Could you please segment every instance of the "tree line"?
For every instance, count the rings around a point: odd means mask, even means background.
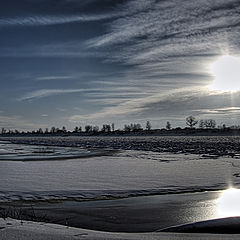
[[[115,129],[115,123],[107,124],[103,124],[101,128],[96,125],[86,125],[83,127],[77,126],[71,131],[67,130],[65,126],[59,128],[54,126],[49,129],[49,128],[44,129],[40,128],[36,130],[30,131],[25,131],[13,130],[2,128],[0,132],[1,135],[12,135],[31,134],[44,135],[79,134],[99,134],[122,133],[128,133],[133,132],[131,133],[142,132],[152,132],[162,130],[168,131],[175,130],[186,130],[191,129],[189,130],[197,129],[201,130],[208,129],[216,129],[216,121],[213,119],[202,119],[198,120],[193,116],[188,116],[186,119],[186,127],[184,128],[177,127],[173,128],[171,122],[167,120],[165,128],[161,129],[152,129],[152,125],[150,121],[146,121],[145,127],[138,123],[132,123],[124,125],[123,129]],[[228,129],[224,123],[222,126],[218,126],[218,129]],[[240,129],[240,126],[232,126],[231,129]]]

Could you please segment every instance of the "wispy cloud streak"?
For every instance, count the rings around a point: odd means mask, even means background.
[[[43,97],[47,97],[57,95],[63,94],[76,93],[80,93],[86,91],[85,89],[40,89],[42,90],[38,90],[28,93],[21,97],[16,100],[20,101],[29,100],[43,98]]]
[[[42,77],[38,77],[34,80],[39,81],[44,81],[59,80],[66,80],[71,79],[74,77],[72,76],[46,76]]]
[[[173,0],[167,1],[150,2],[148,9],[141,9],[138,13],[131,16],[119,18],[113,21],[109,28],[109,32],[102,36],[89,40],[86,44],[91,48],[103,48],[111,46],[114,50],[108,57],[113,61],[117,61],[132,64],[144,64],[148,62],[164,61],[168,61],[170,57],[187,57],[197,53],[201,54],[210,53],[217,55],[222,53],[227,48],[231,49],[231,46],[236,46],[239,35],[240,22],[238,14],[240,7],[239,1],[222,1],[210,2],[205,0],[201,1],[185,1]],[[131,1],[131,9],[138,9],[139,5],[139,1]],[[113,48],[117,45],[121,45],[125,46],[125,51],[118,51],[119,48]],[[127,4],[122,7],[126,11],[133,11],[127,9]]]
[[[69,122],[88,121],[93,121],[96,119],[146,119],[150,116],[153,118],[172,118],[184,120],[186,116],[191,115],[197,116],[198,118],[211,117],[221,114],[222,117],[227,116],[229,117],[228,122],[234,115],[240,116],[240,104],[238,105],[232,106],[232,99],[234,98],[236,102],[240,103],[240,96],[239,92],[234,94],[228,93],[221,93],[213,91],[209,91],[204,88],[195,88],[180,89],[167,92],[163,94],[157,94],[147,97],[129,100],[122,102],[115,106],[111,107],[107,107],[98,112],[85,115],[74,115],[69,118]]]
[[[115,14],[99,14],[97,15],[72,15],[74,16],[68,15],[61,15],[63,16],[55,15],[57,16],[51,15],[41,15],[35,16],[37,15],[31,16],[20,17],[10,18],[0,18],[0,27],[13,26],[39,26],[52,25],[63,24],[81,22],[87,22],[105,20],[113,18],[119,16]]]

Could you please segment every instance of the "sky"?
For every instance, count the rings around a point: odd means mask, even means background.
[[[148,119],[154,128],[166,127],[166,122],[170,121],[173,127],[184,126],[186,117],[192,115],[199,119],[214,119],[220,125],[224,123],[228,125],[240,124],[240,88],[233,91],[216,90],[209,87],[217,79],[212,69],[212,65],[227,55],[237,58],[240,56],[240,0],[80,0],[9,0],[1,2],[0,15],[0,128],[28,130],[54,126],[59,127],[65,126],[69,129],[87,124],[98,125],[115,123],[116,128],[122,128],[125,123],[137,122],[144,125]]]

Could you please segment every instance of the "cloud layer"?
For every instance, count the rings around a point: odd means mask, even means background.
[[[216,118],[218,115],[222,117],[218,124],[224,122],[229,124],[236,121],[240,116],[240,92],[232,93],[220,93],[215,91],[211,91],[205,88],[200,89],[196,89],[181,89],[162,94],[157,94],[149,97],[131,100],[125,102],[113,107],[107,107],[101,111],[86,115],[72,115],[69,120],[75,123],[80,122],[84,123],[87,122],[95,122],[96,119],[107,119],[110,121],[129,119],[136,119],[145,122],[146,118],[148,120],[150,115],[152,119],[164,120],[171,119],[175,125],[180,123],[184,127],[186,116],[193,115],[199,119],[210,118]],[[165,122],[161,123],[165,125]]]
[[[221,56],[226,54],[240,56],[240,21],[239,17],[240,5],[239,0],[219,0],[215,1],[179,0],[162,1],[152,0],[128,0],[124,1],[94,0],[59,0],[57,5],[54,1],[42,0],[35,1],[27,0],[22,2],[11,0],[1,6],[0,31],[0,55],[2,66],[0,73],[1,88],[0,93],[0,99],[3,103],[3,111],[11,117],[16,112],[25,114],[26,119],[37,120],[39,116],[48,115],[53,123],[56,118],[60,124],[68,121],[70,127],[82,121],[100,124],[111,119],[117,122],[124,122],[136,120],[155,119],[157,127],[165,123],[167,118],[180,123],[184,121],[186,115],[207,116],[226,121],[232,120],[226,118],[227,114],[235,120],[238,115],[240,100],[237,93],[218,93],[210,91],[205,87],[213,82],[214,77],[209,66]]]

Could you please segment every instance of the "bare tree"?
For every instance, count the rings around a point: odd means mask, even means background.
[[[116,131],[115,130],[115,124],[113,123],[111,124],[112,132]]]
[[[86,125],[85,128],[85,132],[87,133],[92,132],[93,127],[90,125]]]
[[[150,131],[152,127],[150,121],[147,121],[146,124],[146,130]]]
[[[62,132],[65,133],[67,132],[67,130],[65,126],[62,127]]]
[[[166,129],[169,130],[171,129],[171,124],[168,120],[166,124]]]
[[[53,126],[50,131],[50,133],[56,133],[56,128]]]
[[[103,132],[110,132],[111,130],[111,126],[107,124],[104,124],[101,130]]]
[[[74,132],[77,133],[79,132],[79,129],[77,125],[74,129]]]
[[[216,121],[212,119],[209,119],[205,120],[205,127],[211,129],[215,128],[216,126]]]
[[[199,123],[199,128],[203,129],[204,127],[205,129],[205,121],[204,120],[200,120]]]
[[[100,132],[99,131],[99,127],[98,126],[94,126],[92,130],[94,133]]]
[[[37,131],[38,134],[43,134],[43,132],[42,128],[39,128]]]
[[[19,134],[20,133],[16,128],[14,132],[15,134]]]
[[[131,131],[131,129],[130,125],[125,124],[124,127],[124,131],[129,132]]]
[[[199,124],[199,128],[205,129],[203,128],[212,129],[216,127],[216,121],[212,119],[207,119],[203,120],[200,120]]]
[[[137,123],[135,124],[131,124],[130,127],[131,125],[131,130],[134,131],[138,131],[143,130],[141,124]]]
[[[4,128],[1,129],[1,134],[4,134],[8,131]]]
[[[140,125],[142,124],[136,123],[132,123],[129,125],[124,125],[124,131],[129,132],[131,131],[134,132],[143,130],[142,126]]]
[[[186,125],[190,127],[191,128],[193,128],[198,122],[195,117],[191,116],[190,116],[186,118]]]

